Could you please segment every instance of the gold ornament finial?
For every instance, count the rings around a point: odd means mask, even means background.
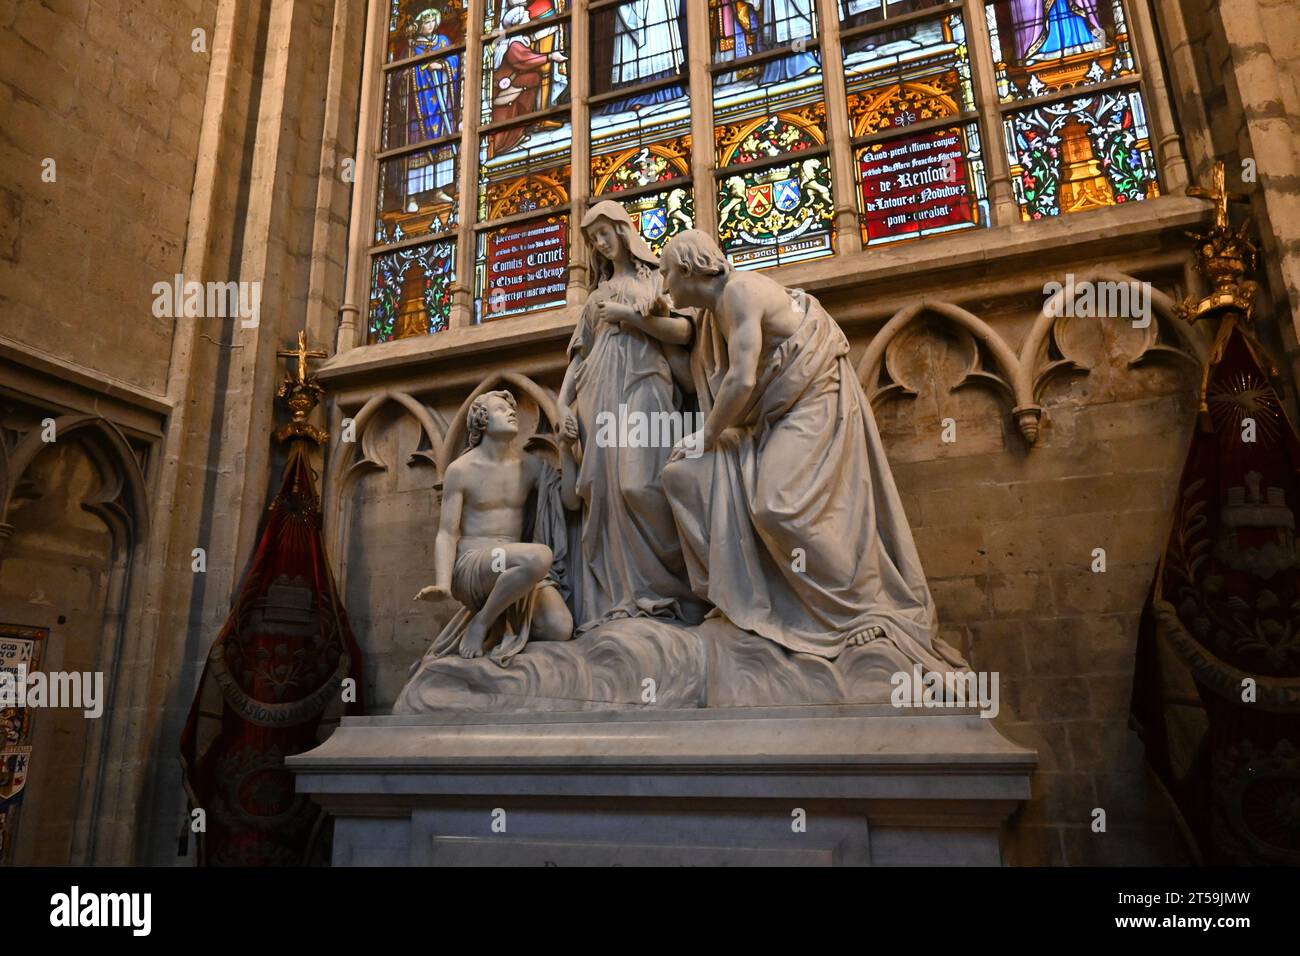
[[[1221,319],[1202,375],[1199,416],[1202,431],[1213,432],[1213,426],[1208,407],[1209,380],[1211,372],[1222,358],[1233,330],[1238,327],[1250,342],[1255,338],[1250,331],[1258,283],[1245,277],[1256,268],[1257,252],[1255,244],[1248,238],[1249,219],[1234,231],[1230,223],[1228,201],[1245,201],[1248,197],[1227,190],[1224,164],[1220,161],[1213,166],[1212,187],[1188,187],[1187,194],[1212,201],[1215,207],[1214,225],[1207,233],[1187,232],[1197,242],[1196,269],[1212,283],[1214,288],[1210,294],[1199,298],[1189,294],[1178,307],[1178,312],[1189,324],[1211,316]],[[1264,355],[1264,350],[1256,342],[1254,346]]]
[[[281,350],[277,352],[278,357],[292,358],[296,357],[298,361],[297,374],[297,384],[306,386],[308,379],[308,358],[328,358],[328,352],[318,349],[308,349],[306,342],[306,331],[301,329],[298,333],[298,348],[294,350]]]
[[[310,440],[319,445],[328,441],[328,433],[309,423],[307,418],[317,405],[325,392],[315,375],[310,374],[308,358],[328,358],[328,353],[324,350],[308,348],[305,330],[298,332],[298,348],[291,350],[278,350],[277,356],[297,360],[296,376],[289,371],[277,391],[278,397],[285,399],[293,413],[293,421],[277,430],[276,437],[281,443],[298,439]]]
[[[1215,206],[1214,226],[1206,233],[1188,232],[1189,236],[1198,242],[1196,269],[1214,284],[1214,292],[1199,299],[1189,295],[1179,307],[1180,315],[1190,323],[1227,309],[1239,313],[1245,322],[1251,322],[1258,283],[1244,278],[1256,266],[1256,247],[1247,235],[1250,222],[1244,222],[1236,232],[1230,226],[1228,201],[1246,201],[1246,195],[1226,190],[1225,165],[1221,161],[1214,164],[1211,187],[1188,187],[1187,195],[1211,200]]]

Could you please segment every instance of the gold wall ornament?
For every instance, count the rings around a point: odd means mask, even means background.
[[[325,350],[307,348],[306,331],[298,331],[298,348],[291,350],[281,350],[276,353],[280,357],[297,359],[296,375],[289,371],[277,390],[277,396],[285,400],[294,415],[292,421],[275,432],[276,439],[282,443],[295,440],[306,439],[320,446],[328,441],[329,436],[327,432],[309,423],[306,419],[319,403],[325,391],[314,375],[309,373],[308,358],[326,358],[329,354]]]
[[[1230,225],[1228,201],[1246,201],[1246,195],[1227,191],[1224,163],[1218,160],[1213,167],[1211,188],[1188,186],[1187,195],[1211,200],[1215,207],[1214,225],[1207,233],[1187,232],[1197,242],[1196,269],[1214,285],[1212,293],[1199,298],[1189,294],[1178,307],[1179,315],[1191,324],[1213,315],[1221,320],[1202,375],[1199,416],[1202,430],[1213,431],[1207,395],[1210,372],[1221,359],[1233,329],[1239,324],[1250,346],[1270,374],[1277,374],[1276,366],[1250,330],[1259,284],[1244,277],[1257,267],[1257,247],[1248,237],[1249,219],[1234,231]]]
[[[1189,236],[1198,242],[1196,268],[1214,285],[1214,291],[1199,299],[1191,295],[1186,297],[1179,310],[1182,317],[1191,322],[1228,310],[1239,312],[1246,323],[1252,321],[1258,283],[1244,277],[1255,269],[1257,260],[1256,246],[1247,236],[1249,221],[1245,222],[1235,231],[1231,228],[1228,212],[1228,201],[1247,201],[1245,195],[1225,190],[1225,165],[1221,161],[1214,164],[1211,188],[1188,186],[1187,195],[1211,200],[1215,205],[1214,226],[1206,233],[1188,232]]]

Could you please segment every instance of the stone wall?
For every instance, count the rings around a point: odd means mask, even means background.
[[[165,390],[172,345],[173,320],[153,316],[151,287],[181,271],[208,69],[208,54],[192,51],[192,29],[203,29],[210,45],[217,0],[17,0],[0,8],[0,307],[5,311],[0,336],[159,394]],[[54,182],[44,181],[47,160],[54,160]]]
[[[1262,304],[1261,335],[1289,358],[1293,378],[1300,365],[1297,331],[1300,327],[1300,147],[1300,17],[1292,0],[1161,0],[1159,5],[1169,59],[1182,80],[1176,100],[1182,124],[1191,135],[1205,138],[1204,147],[1190,151],[1202,180],[1213,157],[1225,160],[1230,187],[1245,194],[1262,251],[1261,263],[1267,297]],[[1255,180],[1242,181],[1247,161]]]
[[[937,604],[944,637],[964,652],[974,669],[999,672],[1003,711],[996,723],[1007,736],[1040,752],[1033,797],[1011,829],[1011,862],[1024,865],[1165,864],[1184,860],[1170,817],[1143,767],[1141,744],[1127,723],[1139,615],[1153,576],[1196,408],[1197,375],[1191,363],[1133,369],[1127,364],[1140,348],[1140,333],[1115,320],[1073,320],[1063,338],[1067,353],[1089,371],[1047,391],[1042,432],[1033,448],[1027,447],[995,395],[973,390],[947,391],[965,367],[965,350],[930,326],[907,343],[919,390],[916,398],[890,401],[878,410],[878,418]],[[956,442],[942,444],[940,422],[950,416],[956,423]],[[1107,832],[1091,831],[1093,808],[1107,811]],[[1093,572],[1094,548],[1105,549],[1106,572]]]

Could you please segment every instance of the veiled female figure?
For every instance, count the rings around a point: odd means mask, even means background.
[[[680,410],[680,395],[669,359],[684,360],[693,332],[692,320],[669,309],[656,257],[637,232],[621,204],[604,200],[593,207],[582,222],[583,234],[591,250],[596,284],[586,304],[568,348],[570,362],[560,394],[561,405],[575,415],[583,449],[575,487],[582,506],[582,552],[577,634],[618,618],[657,617],[698,624],[705,606],[691,593],[672,514],[662,486],[661,472],[673,448],[669,435],[639,434],[652,440],[628,441],[616,424],[621,420],[665,423]]]

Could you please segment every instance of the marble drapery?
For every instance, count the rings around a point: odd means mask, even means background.
[[[603,216],[617,224],[633,258],[634,276],[603,275],[585,306],[569,345],[570,361],[579,363],[575,376],[576,411],[583,433],[583,455],[575,487],[583,503],[580,606],[575,617],[578,635],[604,622],[629,617],[663,617],[696,624],[704,611],[688,586],[676,530],[662,484],[662,471],[671,452],[671,441],[638,446],[596,440],[602,415],[676,416],[681,403],[667,352],[670,348],[636,327],[609,324],[598,319],[598,304],[609,299],[645,313],[666,307],[657,260],[636,233],[626,212],[615,203],[605,201],[592,209],[583,228]]]
[[[766,359],[740,427],[725,431],[716,449],[669,464],[664,477],[694,589],[736,624],[794,651],[835,659],[852,640],[869,640],[874,626],[911,659],[932,670],[946,670],[961,660],[935,637],[935,608],[870,407],[848,360],[848,343],[839,327],[813,296],[792,289],[792,307],[804,315],[799,327]],[[700,314],[692,363],[701,404],[707,408],[726,371],[727,347],[710,314]]]

